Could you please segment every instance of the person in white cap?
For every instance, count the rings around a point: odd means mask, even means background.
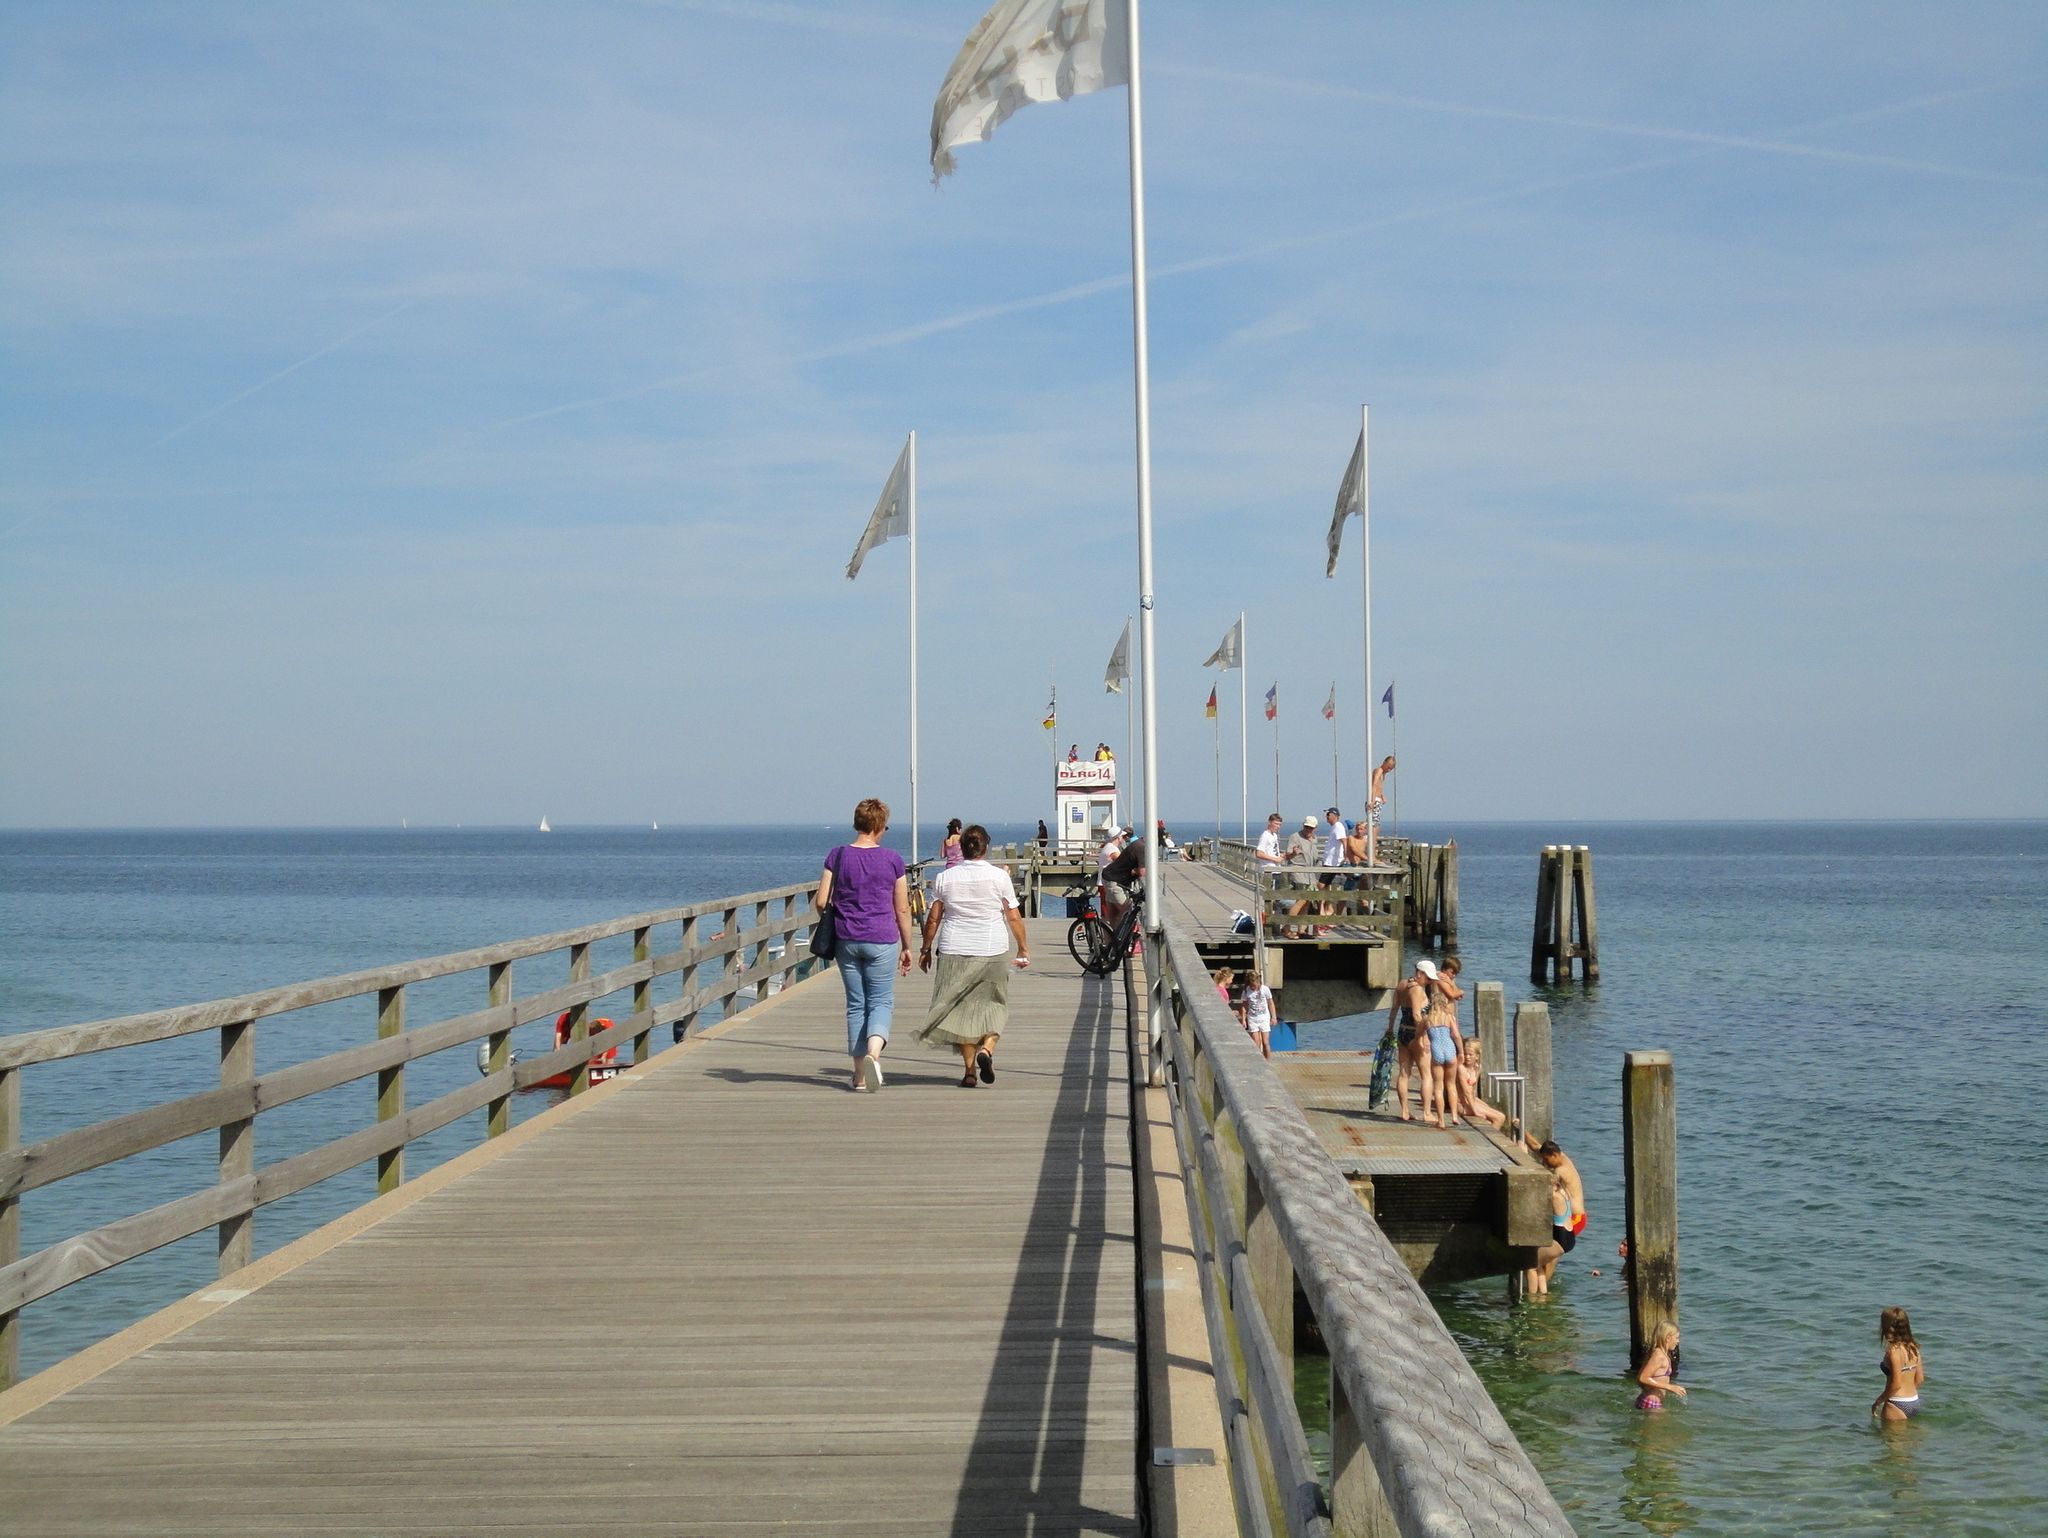
[[[1427,1024],[1429,1006],[1429,985],[1438,976],[1435,964],[1425,958],[1417,961],[1414,972],[1395,987],[1390,1007],[1389,1025],[1395,1031],[1397,1048],[1397,1071],[1394,1089],[1394,1100],[1400,1121],[1410,1121],[1406,1087],[1411,1071],[1417,1076],[1419,1094],[1425,1097],[1425,1119],[1429,1079]]]

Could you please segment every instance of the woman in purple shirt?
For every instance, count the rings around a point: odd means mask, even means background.
[[[853,1061],[852,1089],[880,1090],[884,1081],[878,1060],[890,1034],[895,978],[909,970],[912,930],[904,859],[879,843],[888,825],[889,807],[870,797],[854,808],[854,842],[836,847],[826,857],[817,899],[820,909],[830,902],[836,909],[838,942],[835,959],[845,988],[849,1055]]]

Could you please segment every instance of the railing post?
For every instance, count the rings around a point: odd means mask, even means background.
[[[240,1021],[221,1027],[219,1042],[219,1077],[222,1088],[249,1085],[255,1077],[254,1022]],[[251,1116],[223,1123],[218,1130],[218,1183],[224,1186],[253,1174],[254,1112]],[[253,1206],[248,1210],[223,1218],[217,1226],[218,1275],[225,1276],[250,1263],[253,1257]]]
[[[739,1001],[739,989],[736,979],[744,970],[744,946],[736,946],[721,959],[722,977],[725,985],[721,990],[721,1018],[729,1018],[745,1007]],[[739,908],[726,908],[722,915],[722,933],[728,940],[736,936],[738,925]]]
[[[570,982],[587,981],[590,975],[589,943],[585,942],[570,946]],[[589,1004],[585,1001],[570,1006],[569,1041],[576,1042],[586,1041],[588,1034]],[[573,1068],[569,1091],[570,1096],[580,1095],[590,1087],[590,1066],[587,1058]]]
[[[0,1069],[0,1152],[11,1152],[19,1147],[21,1140],[21,1069]],[[20,1315],[18,1311],[0,1312],[0,1389],[11,1387],[19,1375]],[[20,1214],[18,1197],[0,1197],[0,1268],[10,1265],[20,1259]]]
[[[753,927],[757,933],[766,928],[769,908],[768,902],[756,902],[754,906]],[[769,996],[769,976],[765,974],[754,983],[754,999],[756,1003],[764,1002]],[[755,942],[754,962],[757,967],[771,953],[769,944],[765,938]]]
[[[1524,1000],[1516,1006],[1514,1017],[1515,1069],[1524,1079],[1524,1132],[1540,1142],[1555,1137],[1550,1019],[1546,1003]]]
[[[652,977],[635,983],[632,1000],[632,1011],[637,1016],[650,1014],[652,1010]],[[651,958],[650,931],[649,926],[639,926],[633,932],[633,957],[636,962],[646,962]],[[633,1061],[635,1065],[645,1063],[649,1059],[651,1024],[635,1032],[633,1039]]]
[[[680,998],[687,1000],[696,989],[700,963],[693,959],[686,959],[679,970]],[[692,957],[699,942],[699,921],[696,915],[683,920],[680,942],[682,953],[687,958]],[[684,1039],[689,1028],[697,1020],[697,1010],[691,1009],[679,1016],[672,1026],[672,1040],[678,1043]]]
[[[512,1003],[512,961],[492,964],[488,970],[489,1004],[491,1008],[504,1008]],[[510,1066],[510,1029],[491,1032],[487,1038],[486,1072],[494,1075],[504,1071]],[[499,1137],[509,1129],[510,1093],[490,1099],[487,1108],[486,1138]]]
[[[1475,1028],[1481,1047],[1481,1085],[1485,1084],[1485,1074],[1509,1072],[1504,987],[1500,982],[1479,982],[1476,987],[1474,1008]]]
[[[405,1072],[403,1062],[377,1072],[377,1118],[380,1123],[404,1118],[406,1108]],[[380,1040],[401,1036],[405,1029],[405,988],[400,985],[381,989],[378,993],[378,1036]],[[396,1190],[404,1181],[404,1148],[402,1144],[377,1155],[377,1182],[380,1195]]]
[[[797,897],[793,894],[783,898],[780,928],[783,948],[781,964],[777,969],[776,976],[779,987],[786,989],[800,973],[796,973],[795,948],[795,934],[798,926],[796,918]]]
[[[1257,1305],[1263,1314],[1291,1382],[1294,1363],[1294,1268],[1256,1173],[1247,1166],[1245,1176],[1245,1247]]]
[[[1361,1438],[1359,1426],[1337,1372],[1331,1370],[1330,1405],[1331,1529],[1336,1538],[1398,1538],[1398,1530],[1376,1471]]]

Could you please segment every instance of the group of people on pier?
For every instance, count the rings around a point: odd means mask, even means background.
[[[1005,869],[987,862],[990,838],[982,824],[949,823],[941,871],[933,877],[921,932],[912,919],[907,868],[900,854],[881,845],[891,815],[885,802],[869,797],[854,808],[854,839],[826,855],[817,901],[820,911],[831,908],[836,939],[833,958],[846,993],[847,1050],[852,1063],[851,1090],[880,1092],[885,1082],[880,1060],[892,1034],[895,981],[910,972],[914,948],[920,970],[936,973],[932,997],[918,1039],[935,1049],[959,1053],[964,1089],[994,1084],[996,1049],[1007,1019],[1009,975],[1030,964],[1029,945],[1013,880]]]

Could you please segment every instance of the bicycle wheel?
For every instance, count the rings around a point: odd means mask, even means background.
[[[1105,977],[1115,972],[1123,957],[1129,941],[1120,934],[1120,926],[1113,926],[1098,916],[1086,919],[1089,954],[1081,963],[1084,969],[1093,975]]]
[[[1094,915],[1086,915],[1072,921],[1067,932],[1067,944],[1071,954],[1077,963],[1085,969],[1089,969],[1094,952],[1092,940],[1089,935],[1089,924],[1101,922]]]

